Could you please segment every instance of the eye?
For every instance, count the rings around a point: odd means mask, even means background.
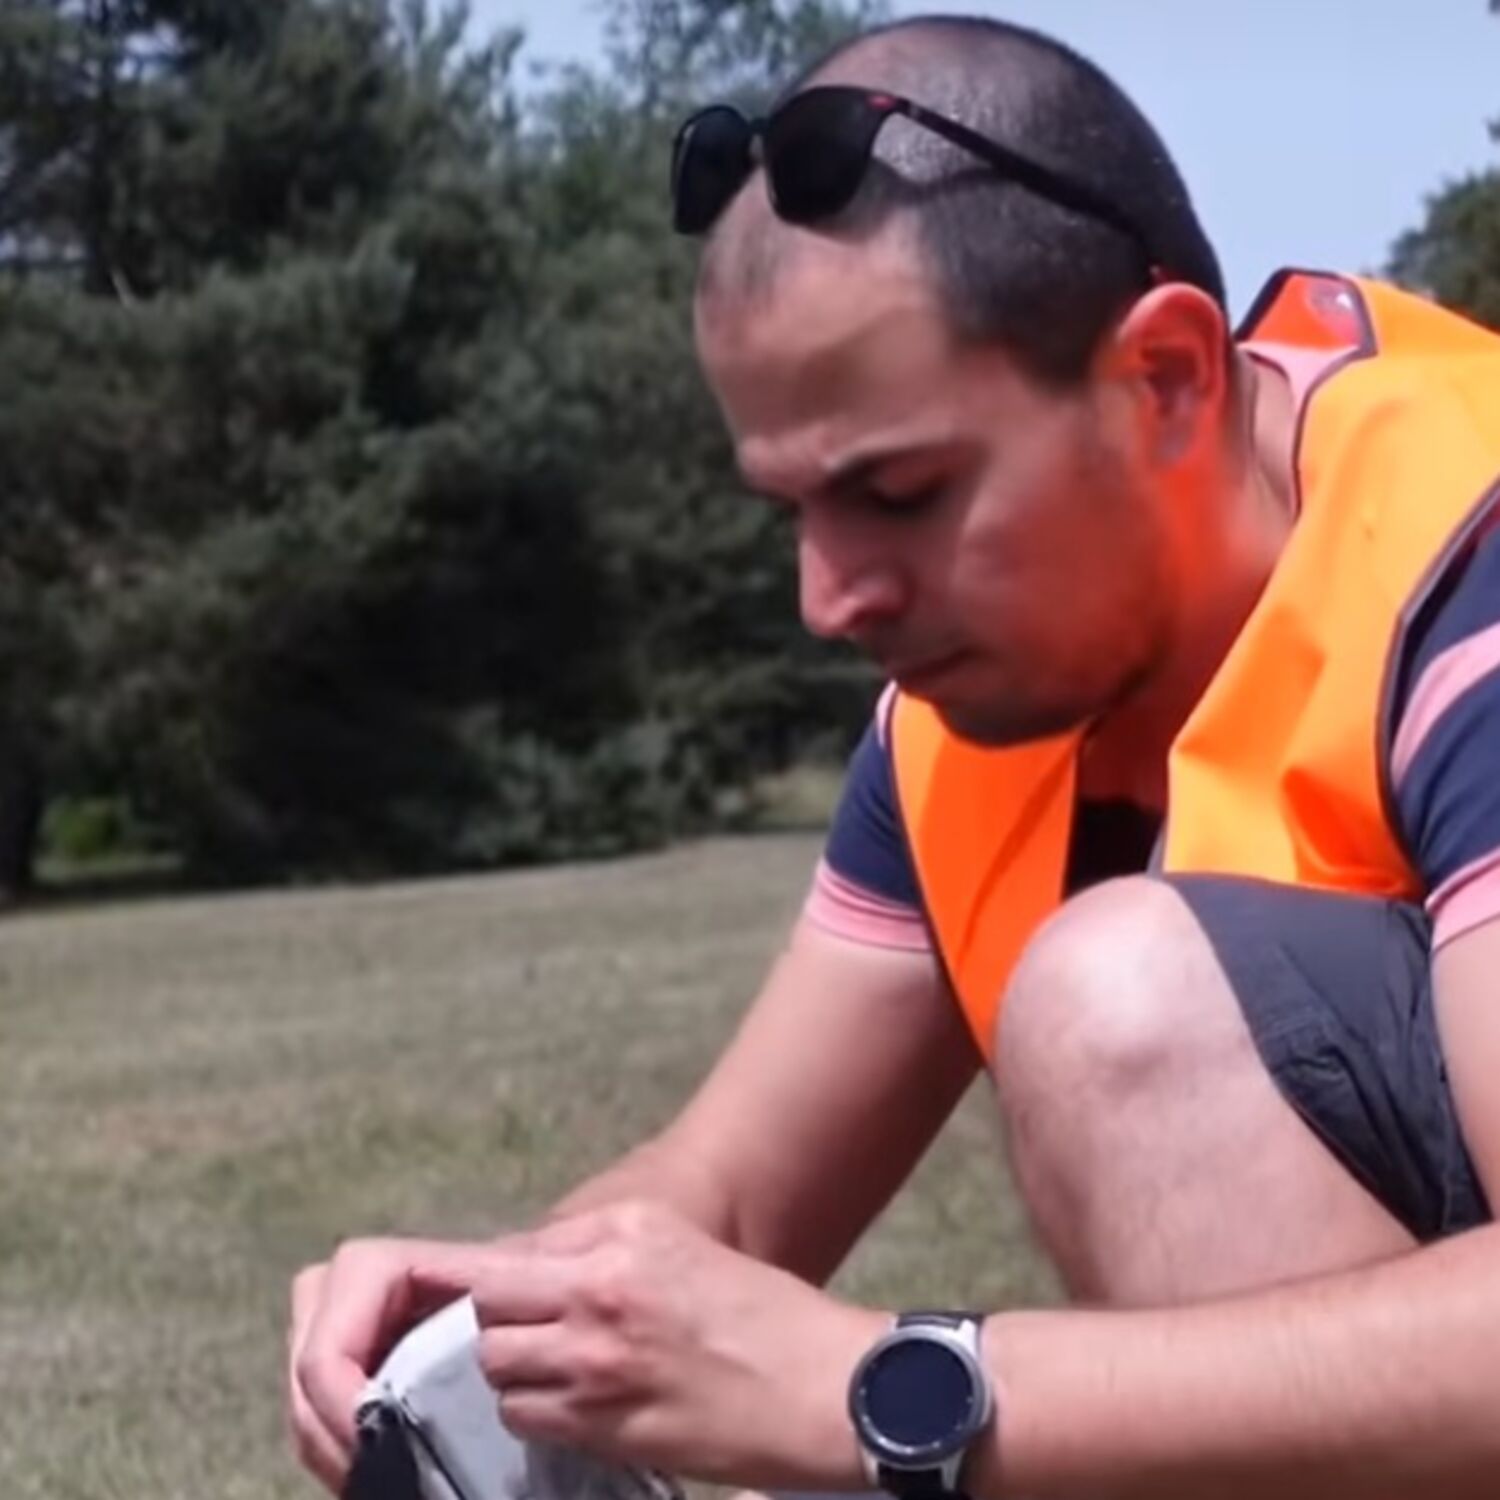
[[[914,516],[932,508],[942,499],[947,487],[945,480],[934,480],[915,488],[896,491],[888,491],[872,488],[867,495],[868,503],[874,508],[893,517]]]

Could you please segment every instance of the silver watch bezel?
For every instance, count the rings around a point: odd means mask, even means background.
[[[938,1321],[916,1322],[894,1327],[871,1346],[854,1370],[849,1383],[848,1401],[849,1415],[872,1482],[878,1483],[879,1466],[910,1473],[936,1471],[945,1489],[956,1490],[959,1472],[973,1442],[992,1422],[995,1404],[991,1381],[979,1355],[980,1319],[966,1318],[956,1326]],[[869,1370],[889,1349],[908,1343],[938,1344],[958,1359],[967,1372],[977,1397],[972,1413],[960,1429],[943,1440],[921,1445],[901,1444],[879,1433],[862,1398]]]

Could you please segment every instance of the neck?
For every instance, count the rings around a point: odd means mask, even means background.
[[[1170,746],[1219,669],[1263,591],[1292,529],[1295,503],[1294,457],[1295,407],[1286,377],[1239,354],[1236,431],[1227,451],[1220,482],[1202,487],[1210,497],[1191,567],[1185,568],[1172,640],[1162,661],[1142,685],[1100,721],[1085,746],[1081,772],[1082,794],[1091,799],[1123,799],[1164,812],[1167,799],[1167,760]]]

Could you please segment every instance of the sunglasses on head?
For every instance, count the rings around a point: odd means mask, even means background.
[[[678,232],[695,236],[709,230],[759,165],[765,166],[771,203],[778,216],[791,224],[810,225],[835,216],[853,200],[868,168],[878,134],[885,122],[897,114],[945,139],[1033,193],[1109,225],[1134,240],[1154,270],[1158,263],[1146,238],[1128,214],[1090,186],[1017,153],[962,124],[901,96],[854,87],[829,85],[811,88],[793,97],[765,118],[751,119],[732,106],[716,103],[693,114],[680,127],[673,146],[671,173],[674,226]]]

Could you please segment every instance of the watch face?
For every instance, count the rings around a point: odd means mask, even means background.
[[[873,1446],[900,1460],[935,1460],[950,1454],[970,1438],[978,1421],[983,1394],[970,1369],[957,1352],[926,1337],[896,1340],[875,1352],[863,1370],[854,1394],[859,1424]]]

